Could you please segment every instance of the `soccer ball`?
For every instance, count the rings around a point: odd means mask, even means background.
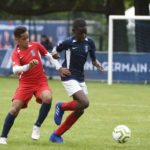
[[[129,140],[131,137],[131,130],[125,125],[117,125],[119,126],[115,127],[113,133],[112,132],[113,138],[114,140],[119,143],[126,143],[128,140],[129,142]]]

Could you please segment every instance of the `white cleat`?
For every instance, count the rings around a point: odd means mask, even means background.
[[[35,125],[33,126],[32,137],[33,140],[38,140],[40,137],[40,127],[39,127]]]
[[[0,144],[7,144],[7,138],[3,137],[0,137]]]

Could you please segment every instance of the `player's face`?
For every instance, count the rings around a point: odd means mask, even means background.
[[[29,36],[28,32],[26,32],[22,34],[21,35],[19,38],[16,38],[16,42],[17,41],[20,48],[21,49],[23,50],[28,48],[29,40]]]
[[[82,27],[84,28],[74,28],[73,31],[75,35],[77,41],[84,41],[87,33],[87,31],[86,27]]]

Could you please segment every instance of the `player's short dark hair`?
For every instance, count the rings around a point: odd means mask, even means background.
[[[27,30],[27,28],[23,26],[17,26],[14,30],[14,36],[17,38],[19,38],[21,35],[22,34],[26,32]]]
[[[86,27],[86,21],[82,18],[78,18],[74,20],[73,24],[73,28],[82,28]]]
[[[42,34],[41,36],[42,38],[46,38],[48,37],[44,34]]]

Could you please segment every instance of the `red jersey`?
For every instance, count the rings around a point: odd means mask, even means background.
[[[45,56],[47,54],[47,50],[39,43],[35,42],[29,42],[29,44],[28,48],[24,50],[20,50],[18,45],[16,47],[12,55],[12,59],[13,65],[14,66],[18,65],[21,66],[28,64],[29,64],[30,61],[34,59],[37,59],[39,63],[35,66],[31,68],[27,71],[25,72],[19,73],[19,81],[25,83],[34,83],[48,80],[46,78],[46,77],[41,60],[39,53],[43,56]]]

